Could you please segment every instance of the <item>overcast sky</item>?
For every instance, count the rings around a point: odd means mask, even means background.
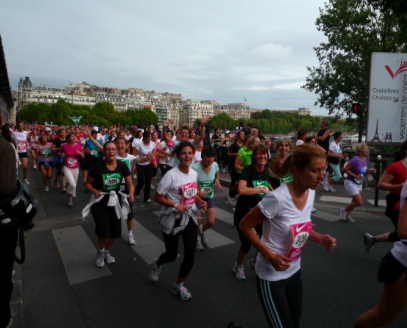
[[[186,99],[201,100],[215,99],[222,104],[247,101],[251,108],[290,109],[309,107],[316,115],[327,115],[327,110],[314,106],[316,95],[299,87],[304,84],[307,73],[306,66],[318,65],[313,47],[326,40],[323,34],[316,30],[315,21],[325,0],[289,0],[283,1],[261,0],[252,1],[226,0],[159,0],[151,1],[129,0],[72,0],[66,1],[44,0],[3,1],[0,12],[0,25],[11,84],[16,89],[19,78],[29,76],[34,85],[67,86],[70,82],[79,83],[83,81],[100,86],[123,88],[133,87],[164,92],[181,93]]]

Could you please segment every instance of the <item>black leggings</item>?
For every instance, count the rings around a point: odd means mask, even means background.
[[[395,211],[391,211],[391,215],[389,217],[395,227],[395,231],[390,233],[389,237],[389,241],[393,243],[401,240],[400,239],[398,236],[398,230],[397,232],[398,223],[398,219],[400,211],[398,210],[393,210]]]
[[[184,247],[184,259],[182,263],[180,268],[179,277],[186,278],[190,272],[193,266],[195,257],[197,238],[197,225],[191,218],[185,228],[185,229],[178,233],[174,235],[170,234],[168,235],[163,232],[164,239],[166,251],[161,255],[156,263],[160,265],[170,262],[174,262],[176,260],[178,251],[179,237],[182,236]],[[179,220],[178,223],[179,226]]]
[[[231,179],[231,180],[229,188],[229,196],[232,198],[238,194],[238,183],[240,174],[237,172],[235,168],[233,168],[229,167],[229,172]]]
[[[172,169],[172,167],[166,164],[159,164],[159,167],[161,171],[162,177],[170,170]]]
[[[289,278],[277,281],[270,281],[261,279],[256,276],[258,292],[262,306],[270,327],[275,328],[299,328],[302,309],[302,305],[303,291],[301,270],[300,270]]]
[[[137,169],[138,177],[137,175],[138,181],[138,183],[135,190],[135,194],[138,196],[140,193],[141,189],[145,186],[144,195],[144,201],[147,201],[150,197],[151,186],[151,182],[153,171],[153,165],[154,164],[150,163],[147,165],[142,165],[138,164],[136,165]]]

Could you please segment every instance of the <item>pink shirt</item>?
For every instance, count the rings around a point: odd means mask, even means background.
[[[64,164],[66,167],[74,169],[79,167],[79,159],[80,155],[75,151],[80,150],[78,151],[83,152],[83,147],[79,144],[74,145],[76,146],[71,146],[68,143],[61,146],[60,153],[65,153],[65,157]]]

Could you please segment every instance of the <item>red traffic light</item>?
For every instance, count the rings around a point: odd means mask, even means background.
[[[352,113],[353,113],[359,116],[363,115],[365,107],[365,104],[361,103],[353,103],[352,106]]]

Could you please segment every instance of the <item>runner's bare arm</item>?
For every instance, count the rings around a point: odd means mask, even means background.
[[[405,200],[400,210],[400,212],[397,230],[398,231],[398,235],[400,239],[407,239],[407,203]]]
[[[321,244],[326,250],[331,251],[335,248],[337,244],[337,240],[331,236],[329,235],[323,235],[313,230],[309,237],[309,240],[313,242]]]
[[[384,190],[400,190],[403,188],[404,184],[404,182],[400,184],[391,184],[391,182],[393,179],[395,177],[386,171],[384,171],[377,185],[379,189]]]
[[[243,218],[239,225],[239,230],[244,234],[247,239],[271,264],[277,271],[283,271],[287,270],[290,266],[291,259],[288,258],[283,255],[279,255],[274,253],[265,245],[261,241],[256,234],[254,228],[256,226],[268,218],[262,213],[260,209],[256,206]]]

